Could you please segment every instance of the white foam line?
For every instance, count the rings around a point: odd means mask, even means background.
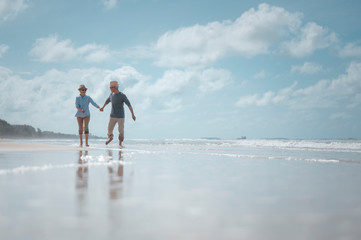
[[[205,155],[217,156],[221,156],[219,157],[226,156],[224,157],[243,158],[248,158],[255,159],[253,158],[260,159],[272,159],[279,160],[298,161],[316,162],[327,163],[338,163],[341,161],[339,160],[330,159],[326,159],[306,158],[298,158],[294,157],[270,156],[253,155],[249,155],[229,154],[213,153],[209,153]]]
[[[153,151],[145,150],[135,149],[127,148],[105,147],[89,147],[89,149],[96,150],[107,150],[114,151],[129,152],[131,155],[134,152],[142,154],[154,154],[165,153],[165,151]]]
[[[99,160],[98,162],[86,161],[84,161],[84,164],[78,164],[74,163],[70,164],[56,165],[48,164],[41,166],[22,166],[11,169],[0,169],[0,175],[17,174],[23,174],[27,172],[31,172],[44,171],[55,169],[71,168],[75,168],[85,166],[83,165],[90,166],[110,166],[119,164],[120,165],[131,165],[135,163],[131,162],[126,162],[117,160],[113,161],[103,161]]]

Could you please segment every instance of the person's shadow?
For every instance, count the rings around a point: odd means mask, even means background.
[[[113,161],[118,161],[114,164],[108,166],[109,180],[109,196],[111,200],[115,200],[121,198],[122,196],[122,190],[123,184],[122,186],[124,174],[123,160],[122,155],[122,151],[119,150],[118,155],[118,159],[116,160],[113,157],[113,152],[110,150],[108,150],[109,159],[112,159]]]

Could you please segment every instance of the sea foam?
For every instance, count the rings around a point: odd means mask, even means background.
[[[29,172],[38,172],[51,170],[55,169],[72,168],[82,167],[82,164],[76,163],[70,163],[68,164],[59,164],[55,165],[51,164],[46,164],[39,166],[27,166],[23,165],[15,168],[7,169],[0,169],[0,175],[17,174],[23,174]],[[97,156],[85,155],[87,156],[81,156],[82,163],[84,163],[88,166],[102,166],[125,165],[130,165],[135,164],[132,162],[127,162],[119,160],[112,160],[112,158],[108,156],[101,155]]]

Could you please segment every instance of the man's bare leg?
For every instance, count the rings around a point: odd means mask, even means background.
[[[113,139],[113,135],[110,135],[109,134],[108,139],[105,143],[107,146]]]

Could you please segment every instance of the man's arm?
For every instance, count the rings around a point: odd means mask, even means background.
[[[136,120],[136,115],[135,117],[133,109],[131,105],[128,106],[128,107],[132,115],[132,118],[135,122]]]
[[[104,108],[107,104],[108,103],[104,103],[104,105],[99,109],[102,113],[104,109]]]
[[[104,104],[99,110],[103,112],[104,108],[110,101],[110,97],[108,97]]]
[[[129,100],[128,99],[126,95],[122,95],[124,96],[124,102],[128,107],[132,115],[133,120],[134,120],[135,122],[136,118],[134,114],[134,112]]]

